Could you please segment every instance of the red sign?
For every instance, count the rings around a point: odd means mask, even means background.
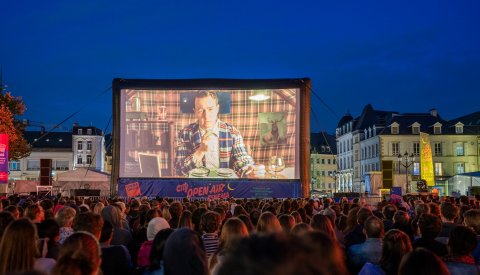
[[[134,197],[141,196],[141,193],[140,186],[138,182],[133,182],[135,183],[126,184],[125,187],[126,193],[128,197]]]
[[[9,138],[8,134],[0,134],[0,184],[3,184],[8,183],[8,159],[9,147],[8,142],[9,144]]]

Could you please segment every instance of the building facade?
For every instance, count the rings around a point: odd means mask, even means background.
[[[382,161],[391,161],[393,165],[393,173],[394,185],[406,187],[407,183],[411,184],[412,189],[415,193],[415,183],[421,179],[420,154],[420,132],[429,134],[432,151],[435,180],[435,187],[445,194],[451,194],[452,190],[448,190],[446,182],[450,177],[464,173],[479,171],[480,139],[480,123],[475,119],[479,113],[471,114],[457,119],[447,120],[440,117],[435,109],[427,113],[409,113],[401,114],[397,112],[374,110],[371,105],[367,105],[360,116],[356,118],[343,117],[337,128],[337,146],[341,146],[348,138],[349,133],[343,131],[345,125],[352,124],[353,152],[353,192],[363,192],[367,191],[378,194],[378,190],[369,190],[368,184],[373,177],[378,177],[382,170]],[[410,161],[405,162],[400,156],[406,155],[411,156]],[[341,148],[338,153],[338,159],[345,155],[345,151],[342,156]]]
[[[312,196],[332,196],[338,189],[335,178],[337,173],[337,162],[335,136],[322,132],[320,133],[311,133],[311,139],[310,158],[311,192]]]

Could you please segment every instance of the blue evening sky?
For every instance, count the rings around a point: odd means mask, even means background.
[[[3,68],[3,80],[13,94],[22,96],[27,106],[25,117],[51,126],[63,120],[77,110],[82,111],[62,125],[66,130],[75,122],[104,129],[111,115],[111,92],[101,93],[111,86],[112,79],[117,77],[155,79],[184,78],[286,78],[311,77],[313,91],[334,111],[332,112],[312,96],[316,120],[312,116],[312,131],[325,130],[333,134],[339,118],[349,111],[357,117],[365,105],[371,103],[375,109],[405,112],[425,112],[435,107],[441,116],[450,119],[480,110],[480,1],[260,1],[214,1],[86,0],[82,1],[0,1],[0,63]]]

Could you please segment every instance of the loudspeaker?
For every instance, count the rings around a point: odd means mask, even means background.
[[[382,171],[383,185],[383,189],[389,189],[393,187],[393,161],[391,160],[382,160]]]
[[[72,189],[71,192],[72,195],[73,193],[73,196],[100,196],[100,189]]]
[[[50,159],[41,159],[40,162],[40,185],[47,186],[51,186],[52,184],[51,176],[52,164],[52,160]]]

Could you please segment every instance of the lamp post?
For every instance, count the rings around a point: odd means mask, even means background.
[[[409,194],[410,192],[410,184],[408,180],[408,168],[413,164],[415,160],[415,156],[413,153],[409,155],[408,152],[404,152],[406,153],[402,155],[400,153],[397,157],[397,159],[399,163],[399,174],[400,172],[400,166],[401,166],[405,167],[406,185],[406,193]]]

